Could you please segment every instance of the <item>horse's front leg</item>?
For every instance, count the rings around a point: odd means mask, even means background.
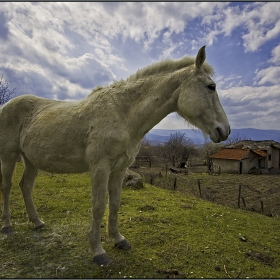
[[[92,214],[91,227],[89,233],[89,237],[90,245],[92,249],[93,253],[93,261],[100,266],[104,266],[110,263],[110,260],[106,254],[106,253],[102,246],[101,241],[101,224],[103,216],[105,211],[106,205],[106,197],[108,181],[109,176],[109,172],[104,168],[104,170],[96,168],[92,168],[91,172],[92,190]]]
[[[109,211],[108,224],[108,228],[107,228],[109,236],[114,239],[114,243],[117,248],[124,249],[126,250],[131,248],[130,244],[125,240],[124,236],[121,235],[118,228],[118,212],[120,205],[121,196],[122,184],[126,169],[122,170],[124,171],[119,172],[115,172],[110,174],[108,187],[109,197]]]

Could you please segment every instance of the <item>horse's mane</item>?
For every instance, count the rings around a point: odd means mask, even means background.
[[[125,80],[115,81],[109,86],[107,87],[114,86],[124,83],[126,81],[132,82],[140,78],[144,78],[151,75],[162,73],[166,73],[175,71],[195,64],[195,58],[193,57],[184,56],[183,58],[176,60],[167,59],[153,64],[140,69],[135,73],[130,76]],[[203,65],[204,71],[211,76],[215,73],[211,65],[204,61]],[[96,88],[91,92],[94,93],[99,90],[105,88],[100,86]]]
[[[193,57],[184,56],[184,57],[178,60],[174,60],[168,59],[158,62],[146,67],[139,70],[134,74],[133,74],[126,80],[131,81],[135,80],[139,78],[143,78],[154,74],[165,72],[169,72],[179,70],[186,67],[193,65],[195,62],[195,58]],[[214,71],[211,65],[206,62],[204,62],[203,67],[206,73],[210,74],[208,75],[213,75]]]

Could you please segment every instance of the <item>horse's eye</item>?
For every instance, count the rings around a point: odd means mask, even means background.
[[[215,84],[211,84],[207,86],[208,89],[212,91],[215,91],[216,89],[216,85]]]

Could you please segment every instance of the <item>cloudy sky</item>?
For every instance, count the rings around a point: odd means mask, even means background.
[[[93,88],[99,85],[107,85],[116,80],[125,79],[139,69],[152,63],[167,58],[177,59],[186,55],[195,56],[201,45],[206,45],[207,60],[213,67],[215,71],[214,79],[217,83],[218,94],[233,128],[280,129],[280,3],[274,2],[147,2],[102,2],[70,3],[0,2],[0,74],[9,82],[11,89],[16,88],[16,95],[30,93],[46,98],[62,100],[79,100],[89,94]],[[175,114],[170,114],[154,128],[169,129],[189,128],[188,124]]]

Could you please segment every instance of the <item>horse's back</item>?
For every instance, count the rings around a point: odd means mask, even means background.
[[[6,129],[7,124],[9,127],[13,126],[17,126],[17,125],[22,123],[28,114],[34,109],[34,105],[37,101],[41,99],[33,95],[24,95],[22,96],[16,97],[11,100],[5,104],[0,108],[0,121],[1,119],[0,129]]]
[[[80,101],[74,102],[67,102],[44,99],[31,95],[22,96],[15,98],[2,107],[0,114],[0,159],[4,152],[7,156],[12,152],[21,153],[35,166],[40,169],[50,172],[61,173],[69,173],[84,172],[88,170],[90,162],[97,164],[101,160],[107,159],[113,162],[112,165],[116,168],[126,165],[134,158],[136,151],[132,148],[131,141],[125,125],[125,121],[121,120],[119,113],[110,102],[108,95],[104,97],[96,93],[95,95]],[[136,150],[138,151],[138,140]]]
[[[13,135],[17,135],[17,145],[20,151],[33,165],[42,170],[50,172],[61,173],[84,172],[88,170],[88,165],[85,158],[85,149],[86,129],[88,125],[87,120],[84,115],[85,109],[80,102],[68,102],[45,99],[30,95],[21,97],[17,100],[6,111],[10,111],[10,116],[15,116],[20,121],[13,124]],[[2,142],[7,142],[7,138],[5,138]],[[18,109],[21,113],[15,113]]]
[[[14,98],[5,104],[0,108],[0,156],[5,153],[16,152],[20,152],[20,137],[21,131],[25,125],[28,120],[31,119],[35,109],[38,108],[38,103],[49,103],[47,99],[40,98],[33,95],[23,95]]]
[[[17,97],[11,100],[5,104],[0,108],[0,155],[10,150],[14,151],[19,150],[19,139],[20,131],[23,125],[25,119],[28,114],[32,109],[35,96],[29,95],[27,96],[23,96]]]

